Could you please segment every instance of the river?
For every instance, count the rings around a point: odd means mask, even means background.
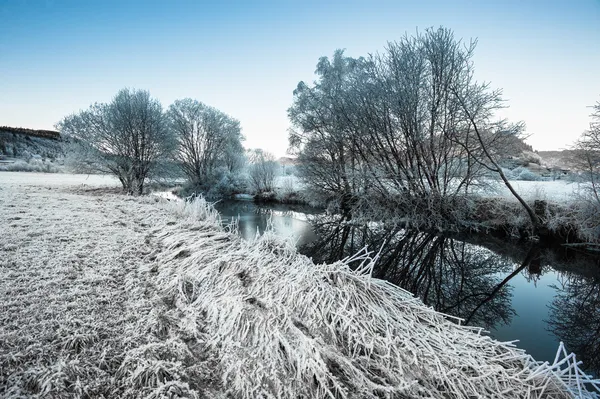
[[[542,248],[533,243],[516,244],[508,243],[485,236],[461,236],[409,231],[396,227],[385,227],[375,224],[367,226],[340,221],[338,217],[320,214],[308,208],[279,205],[258,205],[248,201],[225,201],[216,204],[225,224],[237,218],[239,234],[246,239],[252,239],[270,226],[280,236],[294,240],[300,252],[312,258],[316,263],[336,261],[354,254],[365,247],[380,255],[372,276],[387,280],[411,292],[437,310],[464,319],[466,324],[484,327],[492,337],[504,341],[518,340],[517,346],[525,350],[539,361],[553,361],[560,341],[582,361],[586,370],[596,376],[600,376],[600,264],[597,258],[563,248]]]

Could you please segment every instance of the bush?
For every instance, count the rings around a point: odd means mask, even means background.
[[[274,190],[275,179],[279,166],[275,160],[275,155],[260,149],[257,149],[249,151],[249,161],[250,159],[249,172],[250,181],[253,191],[258,194],[265,192],[270,192]]]
[[[247,192],[249,184],[247,175],[237,172],[231,172],[219,169],[215,175],[201,184],[194,184],[189,182],[181,188],[177,190],[177,195],[183,198],[196,194],[201,195],[210,200],[217,200],[231,197],[236,194]]]
[[[517,176],[513,173],[513,170],[506,168],[502,168],[502,170],[504,174],[508,180],[517,180]]]
[[[31,159],[28,161],[18,159],[11,163],[0,163],[0,171],[27,172],[57,173],[61,172],[61,170],[51,163],[36,159]]]
[[[513,170],[512,171],[512,176],[513,174],[515,180],[532,181],[540,181],[544,180],[541,176],[524,167],[518,167]]]
[[[523,152],[520,157],[521,158],[523,163],[526,164],[531,163],[535,164],[540,165],[542,160],[539,154],[529,151],[523,151]]]
[[[248,177],[242,174],[226,171],[221,176],[217,183],[210,188],[207,193],[207,197],[217,199],[230,197],[235,194],[243,193],[247,192],[248,186]]]

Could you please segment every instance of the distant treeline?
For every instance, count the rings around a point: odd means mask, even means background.
[[[38,130],[22,128],[18,128],[5,126],[0,126],[0,132],[19,134],[30,136],[53,139],[57,140],[60,139],[60,133],[56,131],[46,130]]]

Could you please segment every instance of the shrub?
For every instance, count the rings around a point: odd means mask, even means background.
[[[530,163],[536,164],[540,166],[542,158],[537,154],[533,152],[529,151],[523,151],[523,152],[520,157],[525,164]]]
[[[208,198],[224,198],[232,196],[232,195],[246,192],[248,187],[248,179],[246,175],[234,172],[224,171],[221,175],[220,179],[208,190],[207,195]]]
[[[19,159],[14,162],[10,163],[6,163],[0,164],[0,171],[27,172],[57,173],[62,172],[59,168],[52,164],[51,163],[36,159],[31,159],[28,161],[24,161]]]
[[[516,180],[531,181],[540,181],[544,179],[539,175],[524,167],[518,167],[512,170],[512,174]]]

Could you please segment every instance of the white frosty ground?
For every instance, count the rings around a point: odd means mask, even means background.
[[[82,187],[111,187],[120,186],[119,180],[111,175],[96,175],[78,174],[56,173],[10,172],[0,171],[0,188],[7,185],[26,186],[60,187],[73,186]]]
[[[43,188],[21,185],[22,181],[10,183],[3,179],[0,188],[0,397],[28,397],[34,393],[44,397],[61,396],[67,394],[115,397],[114,390],[119,388],[112,380],[127,350],[140,344],[139,335],[132,334],[139,320],[137,305],[142,298],[127,286],[141,284],[136,271],[144,264],[143,257],[151,248],[145,241],[149,226],[166,215],[152,203],[124,197],[107,197],[72,194],[52,187]]]
[[[569,182],[564,180],[546,181],[525,181],[515,180],[510,182],[514,189],[527,201],[542,200],[547,200],[562,203],[568,202],[574,200],[579,195],[584,193],[586,187],[585,183]],[[506,186],[499,182],[497,184],[497,195],[514,201],[514,198]],[[491,195],[494,193],[489,193],[486,195]]]
[[[569,374],[560,375],[557,367],[537,363],[515,348],[480,335],[477,331],[456,325],[395,286],[349,270],[343,262],[318,266],[269,234],[251,244],[221,229],[216,214],[200,201],[190,205],[166,203],[156,198],[133,198],[64,187],[47,188],[18,184],[1,184],[0,195],[0,397],[139,397],[272,398],[543,398],[596,397],[580,389],[574,367],[563,367]],[[366,258],[362,273],[372,266]]]

